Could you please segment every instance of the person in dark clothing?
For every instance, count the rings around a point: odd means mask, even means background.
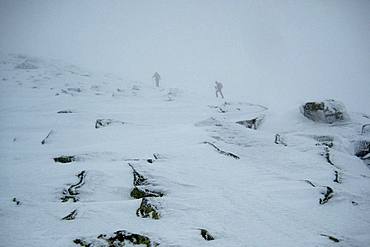
[[[215,81],[216,96],[217,98],[219,93],[223,99],[224,97],[222,92],[223,84],[221,82]]]

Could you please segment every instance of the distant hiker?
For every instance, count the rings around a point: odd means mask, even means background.
[[[224,85],[220,82],[215,81],[216,96],[217,97],[218,97],[218,93],[220,93],[221,97],[224,98],[222,91],[223,86]]]
[[[156,87],[159,87],[159,81],[161,78],[161,77],[158,72],[155,72],[152,78],[154,78],[156,83]]]

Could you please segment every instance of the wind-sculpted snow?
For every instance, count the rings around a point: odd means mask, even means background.
[[[297,104],[283,112],[275,112],[259,104],[217,99],[187,91],[181,88],[156,88],[148,82],[131,81],[110,75],[99,74],[55,61],[49,61],[16,55],[2,56],[0,58],[0,120],[0,221],[7,229],[0,232],[0,246],[128,246],[132,245],[143,246],[231,246],[235,247],[256,246],[349,246],[364,247],[369,245],[370,191],[369,149],[368,113],[354,113],[347,109],[350,119],[329,124],[311,121],[299,112]],[[255,129],[238,123],[260,118],[264,119]],[[38,68],[32,68],[21,65],[26,61]]]

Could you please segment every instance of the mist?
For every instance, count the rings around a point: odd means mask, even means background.
[[[368,111],[370,90],[370,1],[362,0],[348,1],[344,0],[330,1],[257,1],[252,0],[234,1],[197,1],[193,0],[183,1],[71,1],[28,1],[0,0],[0,51],[25,54],[34,56],[59,59],[93,70],[115,74],[151,85],[153,72],[158,71],[163,78],[161,82],[163,87],[178,87],[208,95],[214,95],[214,80],[223,81],[226,100],[241,100],[263,104],[273,108],[295,107],[306,100],[319,100],[325,98],[333,98],[343,101],[351,111]]]

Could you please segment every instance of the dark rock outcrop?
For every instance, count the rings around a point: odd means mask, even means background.
[[[370,141],[366,140],[361,140],[356,142],[354,147],[355,155],[360,158],[363,159],[367,159],[367,157],[370,153]]]
[[[59,157],[53,158],[55,162],[60,163],[72,163],[70,162],[76,161],[76,157],[74,156],[61,156]]]
[[[333,100],[325,100],[321,102],[308,102],[301,106],[300,109],[303,115],[309,119],[316,122],[329,123],[333,123],[339,121],[343,121],[349,119],[348,115],[345,108],[343,104],[337,101]]]
[[[200,229],[201,233],[201,235],[205,240],[209,241],[214,240],[214,237],[205,229]]]

